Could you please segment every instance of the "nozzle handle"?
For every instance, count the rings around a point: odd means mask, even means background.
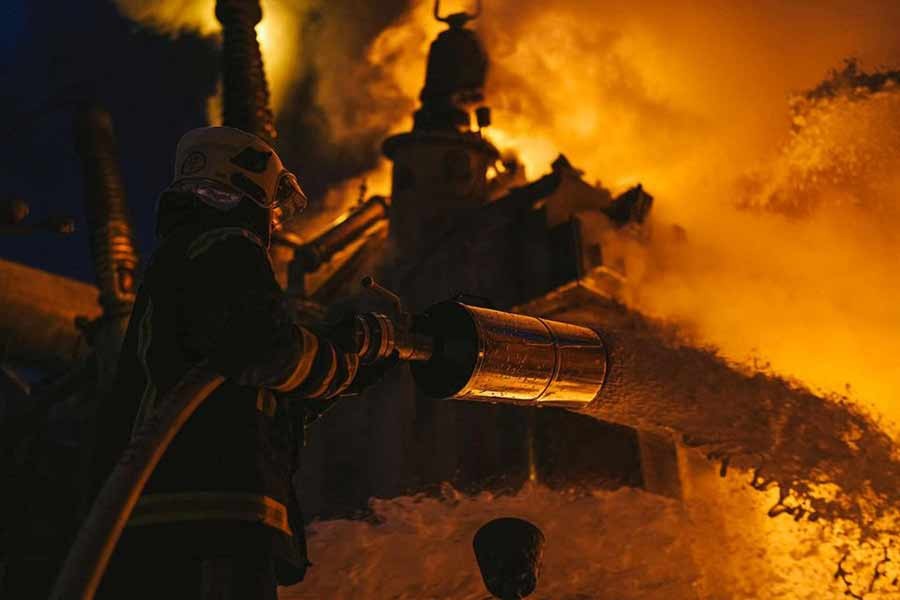
[[[408,329],[411,323],[410,315],[406,312],[401,299],[397,294],[377,283],[372,276],[365,276],[361,283],[364,288],[384,298],[392,304],[395,310],[400,326]]]

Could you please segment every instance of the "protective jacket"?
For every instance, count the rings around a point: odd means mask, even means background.
[[[129,431],[123,422],[135,427],[151,415],[164,395],[191,367],[204,360],[228,378],[180,431],[149,481],[125,532],[157,526],[178,530],[178,551],[202,557],[222,551],[224,545],[239,548],[248,544],[271,543],[281,584],[301,580],[307,564],[303,527],[291,483],[303,426],[323,411],[340,361],[332,345],[295,323],[272,270],[265,242],[250,228],[240,226],[225,214],[203,207],[185,192],[166,192],[161,201],[191,206],[189,217],[162,224],[160,244],[146,269],[121,353],[115,389],[117,401],[114,414],[103,415],[101,455],[107,457],[107,468],[128,442]]]

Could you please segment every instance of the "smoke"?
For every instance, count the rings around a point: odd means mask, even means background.
[[[900,253],[897,168],[900,164],[900,95],[893,88],[852,98],[842,95],[805,101],[790,139],[765,164],[743,178],[722,182],[719,194],[723,200],[714,214],[696,215],[688,221],[688,242],[682,245],[657,241],[645,278],[633,283],[632,302],[644,312],[681,322],[701,340],[718,346],[727,357],[746,362],[750,359],[825,391],[849,396],[881,419],[894,421],[899,417],[900,371],[896,367],[900,341],[891,332],[900,330],[900,285],[897,280],[895,259]]]
[[[546,171],[557,152],[563,151],[592,177],[618,189],[642,179],[667,196],[686,189],[697,193],[693,180],[733,175],[767,155],[787,131],[786,99],[791,92],[809,88],[846,56],[856,56],[875,66],[897,55],[897,43],[889,27],[899,10],[887,2],[862,9],[853,2],[805,3],[765,2],[747,6],[709,1],[678,5],[660,1],[641,4],[640,10],[608,3],[570,0],[548,4],[495,1],[485,3],[483,16],[475,22],[491,57],[487,99],[496,113],[490,135],[499,145],[511,147],[523,157],[532,177]],[[389,75],[411,101],[418,94],[428,43],[444,26],[431,19],[431,2],[418,2],[412,11],[376,38],[367,61]],[[465,2],[446,3],[445,12],[467,6]]]
[[[365,59],[373,38],[407,9],[407,0],[391,0],[375,3],[358,0],[260,0],[263,16],[257,30],[280,136],[277,144],[281,156],[300,176],[307,192],[318,201],[333,187],[339,188],[323,204],[334,212],[355,197],[359,181],[347,181],[365,174],[378,164],[380,143],[393,123],[413,107],[412,101],[395,90],[393,80],[382,75],[380,67]],[[188,31],[210,36],[218,36],[222,28],[215,17],[215,0],[116,0],[116,4],[123,15],[144,26],[175,35]],[[208,113],[210,123],[221,123],[221,92],[209,98]],[[369,176],[371,186],[382,192],[387,192],[387,171],[382,169],[380,177]]]
[[[280,133],[279,152],[298,174],[308,193],[317,198],[326,196],[320,207],[333,216],[356,198],[361,181],[364,177],[370,193],[389,194],[389,167],[381,157],[380,146],[393,124],[413,110],[414,102],[399,90],[393,78],[388,76],[382,66],[368,59],[368,53],[379,33],[407,10],[407,0],[391,0],[375,3],[358,0],[319,0],[306,15],[301,28],[300,47],[288,100],[278,116],[277,123]]]
[[[488,136],[503,149],[516,151],[532,179],[545,171],[561,151],[590,178],[617,192],[640,181],[654,195],[653,240],[645,257],[634,257],[625,299],[634,309],[677,324],[699,344],[714,346],[730,360],[797,379],[815,389],[848,396],[884,423],[900,418],[900,337],[900,284],[896,275],[900,225],[897,193],[900,188],[900,102],[894,89],[803,97],[851,56],[871,71],[900,64],[900,4],[889,0],[861,3],[851,0],[727,2],[722,0],[650,1],[639,4],[568,0],[547,3],[485,0],[483,16],[475,23],[491,57],[487,101],[495,110]],[[314,196],[336,189],[324,203],[336,209],[355,195],[359,179],[372,169],[370,192],[388,192],[384,166],[379,167],[379,145],[387,133],[407,129],[423,79],[428,44],[444,26],[431,19],[432,2],[380,2],[263,0],[266,28],[272,14],[289,35],[274,47],[262,40],[281,134],[280,149]],[[828,585],[836,561],[801,544],[790,520],[777,527],[740,530],[747,540],[728,569],[765,547],[773,563],[787,572],[798,556],[818,556],[816,582]],[[125,15],[174,31],[187,26],[209,34],[219,29],[212,16],[212,2],[118,0]],[[664,234],[673,224],[686,231],[686,241]],[[360,532],[372,553],[389,551]],[[772,592],[749,597],[824,597]],[[442,3],[447,13],[470,5],[462,1]],[[741,494],[724,490],[734,503]]]
[[[675,222],[687,231],[687,244],[657,234],[644,277],[633,279],[629,302],[644,312],[679,323],[701,343],[716,346],[730,359],[760,365],[826,391],[848,394],[887,417],[899,417],[900,371],[896,365],[900,342],[888,332],[900,330],[900,287],[894,274],[900,250],[896,168],[900,159],[900,95],[888,91],[851,100],[840,97],[807,102],[802,127],[794,123],[789,101],[793,94],[811,88],[850,55],[869,65],[900,63],[900,49],[891,27],[900,24],[900,8],[894,3],[792,3],[767,1],[753,4],[701,2],[676,8],[670,3],[643,3],[640,11],[593,2],[555,2],[553,8],[509,2],[489,2],[480,24],[493,59],[492,83],[498,138],[518,148],[532,176],[541,171],[558,150],[614,191],[641,181],[657,198],[655,224],[660,231]],[[736,210],[735,206],[777,197],[804,201],[818,209],[801,216]]]
[[[900,22],[900,6],[886,1],[861,4],[849,1],[803,2],[648,2],[639,6],[571,0],[552,4],[488,1],[477,25],[492,59],[487,99],[495,114],[488,136],[503,149],[515,150],[532,178],[546,171],[558,152],[564,152],[589,178],[617,191],[641,181],[657,199],[653,216],[654,238],[644,257],[633,257],[625,299],[631,307],[678,325],[685,336],[755,370],[778,373],[825,393],[848,396],[888,428],[899,416],[900,369],[895,358],[900,355],[900,293],[895,272],[899,255],[897,194],[898,128],[897,96],[889,89],[853,97],[836,96],[798,100],[850,56],[871,68],[900,63],[900,40],[893,34]],[[743,597],[824,597],[842,554],[811,550],[819,545],[858,550],[859,531],[846,523],[831,526],[830,533],[797,530],[787,517],[760,522],[774,499],[750,501],[734,488],[714,489],[709,502],[697,502],[712,518],[742,505],[751,526],[737,529],[727,560],[714,544],[707,547],[707,561],[721,560],[723,569],[733,571],[762,552],[781,571],[792,569],[799,556],[810,558],[809,571],[778,575],[750,570],[746,590],[754,590],[752,579],[807,577],[793,588],[772,586]],[[376,38],[366,59],[412,101],[418,91],[428,42],[443,27],[433,21],[424,1]],[[873,548],[851,587],[856,595],[867,591],[862,573],[877,569],[881,549]],[[729,597],[725,583],[712,585],[711,595]],[[664,235],[677,224],[687,237]],[[394,128],[409,126],[405,117]]]
[[[132,20],[152,27],[160,31],[172,34],[177,34],[184,30],[190,30],[205,35],[212,35],[220,31],[214,15],[215,5],[215,0],[171,0],[167,1],[143,0],[121,0],[116,2],[119,10],[123,15]]]
[[[802,97],[848,57],[857,57],[863,65],[900,64],[900,40],[893,34],[900,21],[900,5],[886,1],[861,4],[852,1],[730,3],[711,1],[683,3],[651,2],[634,7],[586,0],[531,3],[487,1],[476,23],[491,58],[487,98],[495,113],[488,135],[502,148],[516,152],[532,178],[546,172],[557,153],[564,152],[589,178],[617,191],[640,182],[657,197],[654,218],[657,234],[645,264],[634,258],[627,302],[652,316],[676,322],[699,343],[717,346],[728,359],[777,372],[829,393],[848,394],[883,418],[899,417],[900,372],[893,357],[900,355],[900,341],[887,333],[900,330],[900,292],[894,272],[898,249],[897,167],[900,160],[900,96],[889,88],[860,97]],[[410,107],[422,84],[422,70],[429,42],[444,26],[431,19],[431,2],[420,2],[373,41],[365,61],[381,86],[404,94]],[[778,202],[817,210],[752,212],[738,206],[774,207]],[[387,110],[380,117],[399,130],[409,126],[409,119]],[[680,245],[664,233],[673,223],[686,230],[688,242]],[[444,11],[463,9],[472,3],[455,2]]]

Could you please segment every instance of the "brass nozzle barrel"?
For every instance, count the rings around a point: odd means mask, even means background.
[[[591,329],[576,325],[467,305],[459,302],[444,302],[431,307],[417,323],[417,332],[434,339],[434,349],[429,360],[411,364],[413,378],[422,390],[434,397],[538,405],[556,405],[579,408],[591,403],[598,395],[604,382],[607,365],[606,349],[599,335]]]

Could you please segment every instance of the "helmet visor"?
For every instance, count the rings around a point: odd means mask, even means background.
[[[285,170],[279,176],[276,187],[272,206],[273,220],[273,226],[277,229],[304,210],[308,203],[307,197],[300,186],[294,174]]]

